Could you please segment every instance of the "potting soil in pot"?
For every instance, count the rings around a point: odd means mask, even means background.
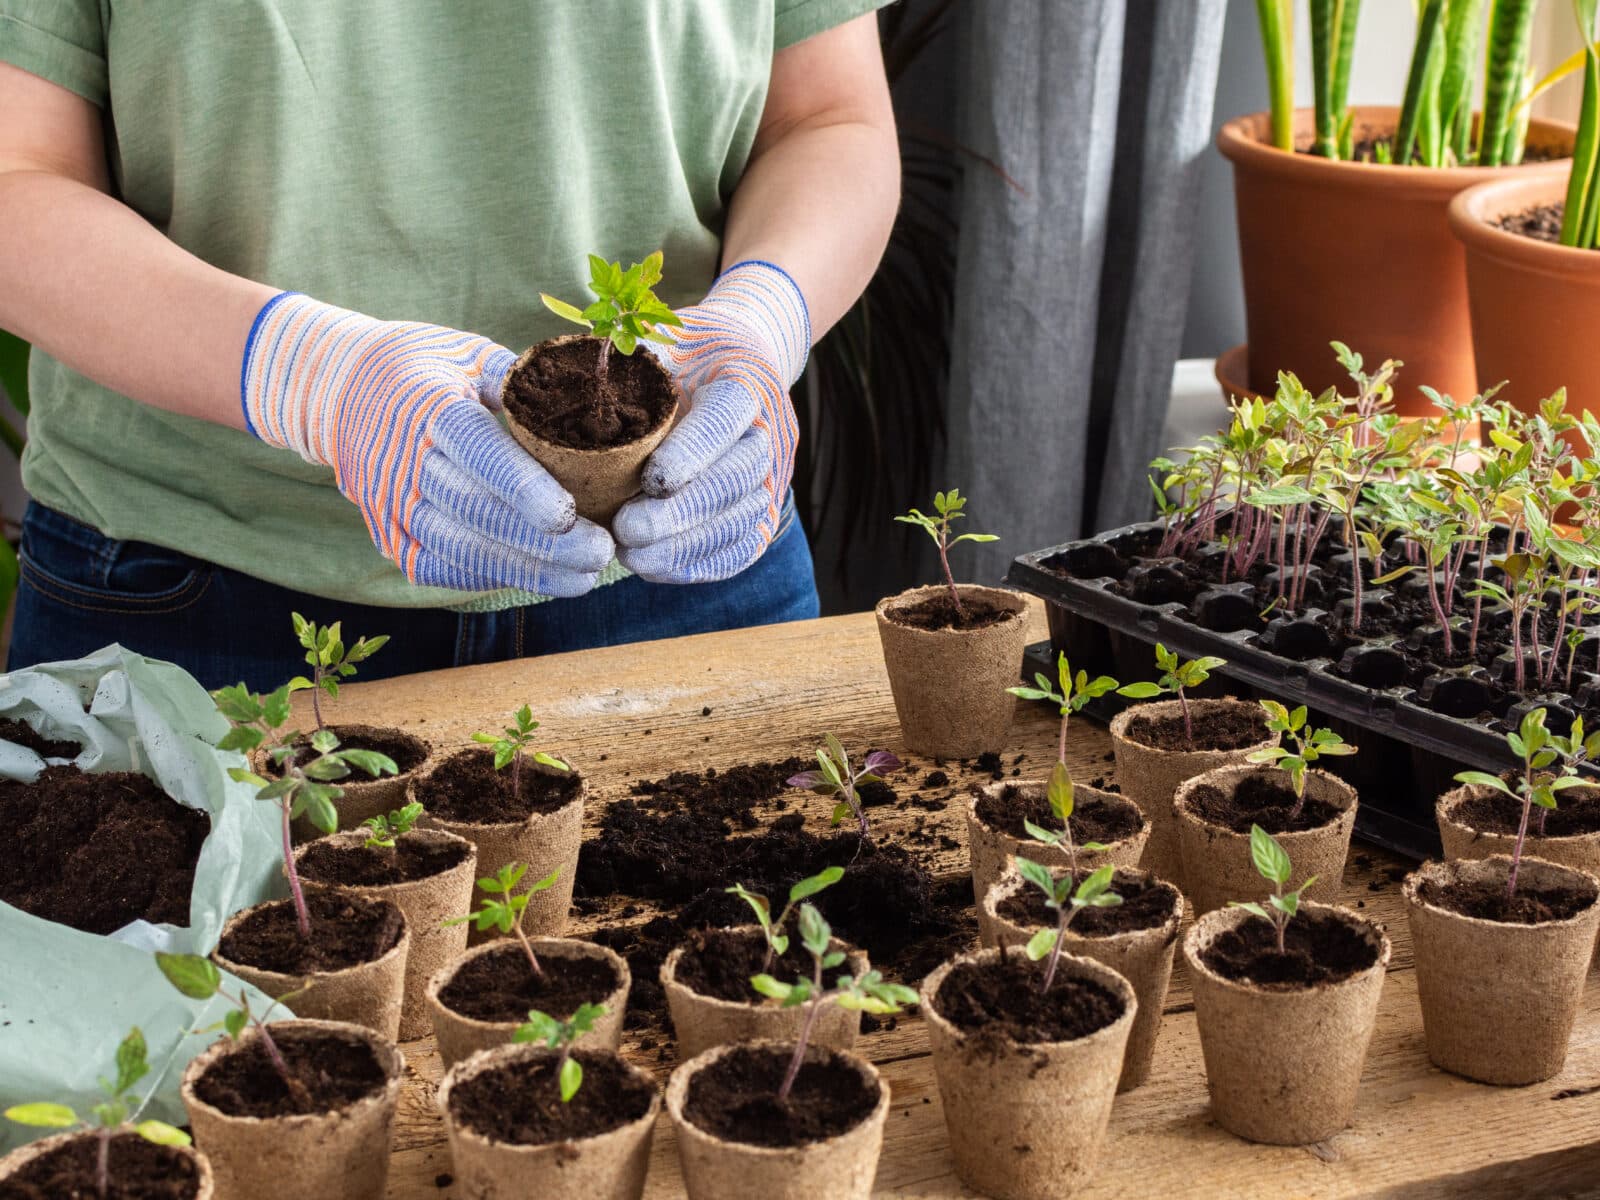
[[[787,1099],[780,1103],[776,1096],[792,1056],[785,1050],[766,1047],[738,1047],[693,1076],[683,1112],[695,1126],[724,1140],[765,1147],[789,1147],[824,1140],[847,1132],[869,1116],[879,1101],[879,1088],[833,1050],[810,1047]]]
[[[1171,916],[1176,900],[1173,890],[1150,876],[1118,870],[1109,889],[1122,897],[1122,904],[1109,907],[1085,907],[1075,915],[1070,926],[1070,934],[1085,937],[1105,937],[1119,933],[1160,927]],[[1001,901],[997,909],[998,915],[1024,927],[1055,927],[1058,917],[1056,910],[1046,907],[1044,893],[1030,884]],[[1089,873],[1081,871],[1073,878],[1080,883]]]
[[[454,753],[414,785],[414,794],[429,815],[447,821],[478,824],[520,823],[532,814],[554,812],[575,800],[582,786],[582,776],[576,771],[563,772],[537,766],[528,755],[524,757],[515,794],[511,766],[496,772],[492,753],[481,749],[466,749]]]
[[[387,902],[335,891],[320,891],[305,895],[311,928],[310,938],[301,937],[293,904],[286,902],[256,911],[227,930],[218,947],[219,953],[229,961],[280,974],[299,975],[336,971],[377,960],[395,946],[404,932],[404,919],[397,907]]]
[[[0,781],[0,826],[8,830],[0,861],[0,899],[31,914],[95,934],[108,934],[137,919],[186,926],[189,920],[190,894],[201,847],[212,825],[207,813],[173,801],[147,776],[133,772],[85,773],[70,765],[49,766],[34,782]]]
[[[1539,204],[1519,212],[1507,214],[1491,222],[1496,227],[1516,235],[1559,244],[1564,213],[1564,203]]]
[[[1278,953],[1275,928],[1267,921],[1251,920],[1221,934],[1206,947],[1201,957],[1208,969],[1226,978],[1266,987],[1299,988],[1338,982],[1366,970],[1377,961],[1377,947],[1349,922],[1321,914],[1305,913],[1290,922],[1285,931],[1285,952]]]
[[[405,774],[421,766],[427,755],[427,747],[421,740],[398,729],[364,724],[332,724],[326,728],[338,738],[341,749],[363,749],[383,754],[394,760],[399,774]],[[302,734],[296,743],[295,762],[302,766],[317,756],[310,743],[308,734]],[[355,771],[350,778],[353,782],[361,782],[371,778],[363,772]]]
[[[932,594],[915,604],[891,607],[886,614],[896,624],[932,631],[947,630],[973,630],[986,628],[999,624],[1015,615],[1014,608],[1004,606],[981,594],[964,593],[959,614],[947,590]]]
[[[608,348],[606,383],[603,388],[595,374],[601,345],[596,339],[581,339],[540,346],[508,379],[502,400],[509,414],[527,430],[551,443],[576,449],[600,449],[638,440],[656,429],[674,408],[675,396],[665,371],[648,352],[624,356]]]
[[[72,759],[77,757],[84,748],[81,742],[48,738],[36,731],[24,721],[14,718],[0,718],[0,740],[8,741],[34,751],[42,757]]]
[[[1040,993],[1039,985],[1046,968],[1044,963],[1035,964],[1019,952],[1008,952],[995,964],[960,963],[949,972],[939,989],[937,1000],[939,1012],[959,1029],[979,1040],[991,1039],[1022,1044],[1075,1041],[1114,1023],[1124,1012],[1123,1000],[1095,980],[1058,974],[1047,993]]]
[[[200,1176],[192,1158],[174,1148],[156,1145],[130,1132],[114,1136],[109,1147],[107,1200],[190,1200],[198,1190]],[[0,1200],[50,1200],[65,1197],[98,1198],[97,1181],[98,1139],[83,1137],[35,1159],[0,1183]]]
[[[578,1049],[572,1055],[583,1066],[582,1086],[569,1102],[561,1101],[557,1073],[558,1055],[514,1061],[478,1073],[452,1086],[449,1098],[451,1119],[494,1141],[520,1145],[540,1145],[603,1134],[643,1117],[650,1107],[655,1090],[611,1053]]]
[[[787,952],[767,963],[768,945],[759,930],[706,929],[692,931],[684,940],[687,949],[677,963],[676,980],[700,995],[735,1002],[758,1004],[765,1002],[750,984],[751,977],[763,971],[783,980],[812,976],[813,960],[798,938],[791,936]],[[847,962],[823,974],[825,983],[831,985],[836,976],[851,971]]]
[[[1230,706],[1198,709],[1191,718],[1193,740],[1187,737],[1182,717],[1153,718],[1136,712],[1128,725],[1127,736],[1144,745],[1157,749],[1183,752],[1202,750],[1225,751],[1240,750],[1255,745],[1268,735],[1264,712],[1258,709]]]
[[[300,1103],[285,1084],[258,1037],[242,1043],[236,1051],[221,1056],[200,1075],[193,1086],[196,1097],[231,1117],[269,1118],[335,1111],[383,1090],[388,1083],[384,1068],[366,1041],[320,1030],[306,1030],[280,1024],[269,1027],[291,1077],[304,1089],[305,1103]]]
[[[354,845],[335,845],[324,839],[309,844],[299,858],[299,868],[303,877],[323,884],[356,887],[392,885],[429,878],[458,866],[472,850],[465,842],[435,842],[401,836],[392,849]]]
[[[1285,773],[1260,772],[1243,777],[1235,788],[1228,790],[1208,784],[1198,784],[1190,793],[1193,812],[1211,823],[1238,833],[1249,834],[1252,825],[1259,825],[1269,833],[1276,834],[1316,829],[1338,820],[1344,810],[1308,795],[1299,814],[1290,818],[1296,799]]]
[[[1468,917],[1513,924],[1531,924],[1568,919],[1590,907],[1595,901],[1593,892],[1581,886],[1571,885],[1536,887],[1524,880],[1520,881],[1515,896],[1508,896],[1503,882],[1491,879],[1455,880],[1443,886],[1430,879],[1423,882],[1419,890],[1420,897],[1427,902]]]
[[[1061,824],[1051,809],[1045,789],[1036,787],[1030,791],[1016,785],[1009,784],[997,790],[998,794],[983,794],[976,806],[977,815],[984,823],[1017,839],[1030,840],[1025,821],[1048,829],[1056,828]],[[1142,823],[1142,814],[1133,802],[1109,803],[1081,795],[1068,822],[1074,842],[1079,845],[1091,841],[1109,844],[1127,839],[1137,833]]]
[[[467,1017],[489,1022],[524,1021],[532,1008],[561,1020],[570,1017],[582,1003],[601,1003],[619,984],[616,971],[602,959],[586,957],[563,957],[548,953],[537,954],[544,975],[535,976],[520,945],[510,939],[493,952],[485,952],[463,963],[441,990],[438,998],[450,1009]]]
[[[1557,797],[1558,807],[1550,810],[1534,809],[1528,831],[1529,838],[1578,836],[1600,831],[1600,789],[1575,788],[1561,791]],[[1523,806],[1520,798],[1484,788],[1455,806],[1451,813],[1452,819],[1479,832],[1515,836],[1519,828]],[[1530,853],[1539,854],[1535,840],[1529,843]]]

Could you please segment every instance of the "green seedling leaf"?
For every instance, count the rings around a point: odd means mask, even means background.
[[[200,955],[157,952],[154,957],[159,968],[165,976],[180,993],[192,999],[204,1000],[215,996],[221,984],[221,973],[214,963]]]
[[[69,1107],[54,1103],[39,1102],[16,1105],[5,1110],[5,1116],[11,1121],[28,1126],[50,1128],[69,1128],[80,1123],[77,1114]]]
[[[1281,886],[1287,883],[1292,869],[1288,855],[1274,838],[1258,825],[1252,825],[1250,840],[1252,860],[1259,874],[1270,882]]]

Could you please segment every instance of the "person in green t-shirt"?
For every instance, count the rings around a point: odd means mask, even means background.
[[[295,670],[289,613],[394,637],[372,676],[816,615],[810,556],[789,495],[798,432],[789,394],[812,344],[859,296],[883,251],[898,201],[898,151],[872,0],[564,0],[368,5],[309,0],[241,0],[184,6],[181,17],[137,0],[0,0],[0,326],[32,342],[26,513],[10,666],[81,655],[111,641],[182,664],[206,684],[276,685]],[[561,331],[538,295],[582,296],[591,252],[627,263],[661,249],[667,275],[658,290],[682,320],[670,346],[650,346],[690,396],[685,415],[647,461],[642,490],[605,528],[577,516],[572,497],[510,437],[496,411],[516,351]]]

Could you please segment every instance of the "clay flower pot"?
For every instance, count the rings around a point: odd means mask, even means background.
[[[659,977],[668,1002],[679,1061],[687,1060],[721,1044],[756,1040],[792,1041],[799,1037],[804,1018],[803,1007],[782,1007],[779,1003],[761,998],[752,989],[750,1002],[738,1002],[702,994],[679,980],[678,970],[688,947],[679,945],[663,962]],[[811,1044],[848,1051],[854,1045],[860,1030],[860,1011],[830,1005],[819,1013],[811,1037]],[[867,954],[835,938],[830,948],[845,951],[850,957],[836,972],[860,975],[870,968]],[[761,935],[758,925],[735,926],[733,930],[759,939]]]
[[[520,424],[508,405],[506,411],[508,427],[517,441],[573,496],[578,515],[607,527],[621,505],[640,491],[642,466],[673,426],[684,406],[683,391],[664,368],[660,369],[676,397],[674,405],[657,426],[641,438],[618,445],[596,449],[582,449],[556,444]],[[571,334],[555,338],[526,349],[512,368],[512,376],[523,370],[537,351],[578,341],[594,341],[588,334]],[[656,362],[651,354],[644,353],[641,361]]]
[[[440,1057],[447,1068],[477,1052],[511,1042],[516,1029],[527,1021],[525,1012],[514,1020],[484,1020],[463,1014],[448,1006],[441,997],[442,991],[465,965],[489,956],[507,955],[526,968],[523,950],[511,939],[500,939],[472,948],[434,973],[427,985],[424,1002],[436,1037]],[[619,1046],[631,978],[626,961],[610,949],[588,942],[573,939],[531,938],[535,953],[543,964],[547,959],[594,959],[610,965],[618,981],[608,994],[594,999],[607,1010],[575,1044],[615,1049]],[[551,1013],[563,1019],[571,1013]]]
[[[1249,754],[1276,744],[1276,735],[1266,734],[1256,744],[1233,750],[1172,750],[1153,747],[1130,736],[1130,728],[1139,717],[1162,719],[1176,716],[1181,720],[1182,706],[1175,700],[1135,705],[1118,714],[1110,724],[1117,782],[1123,794],[1135,802],[1151,821],[1151,830],[1140,865],[1165,880],[1184,886],[1173,802],[1178,787],[1186,780],[1220,767],[1245,764]],[[1188,700],[1192,720],[1236,709],[1257,718],[1264,714],[1257,704],[1231,698]]]
[[[1461,815],[1460,810],[1468,801],[1496,795],[1492,789],[1475,785],[1461,785],[1444,794],[1436,804],[1436,815],[1446,860],[1477,859],[1498,855],[1510,855],[1515,847],[1515,834],[1480,830]],[[1527,852],[1543,860],[1568,866],[1600,876],[1600,832],[1536,837],[1538,812],[1536,808],[1526,842]],[[1568,791],[1561,799],[1575,794]]]
[[[866,1117],[838,1136],[788,1147],[767,1147],[729,1140],[700,1128],[686,1115],[685,1108],[694,1077],[728,1055],[750,1049],[767,1049],[788,1058],[794,1043],[762,1041],[715,1047],[681,1064],[670,1077],[666,1092],[666,1106],[676,1132],[681,1169],[689,1200],[726,1200],[733,1197],[760,1197],[764,1200],[866,1200],[871,1195],[890,1099],[889,1089],[874,1066],[864,1059],[844,1051],[823,1051],[857,1071],[869,1087],[877,1088],[877,1103]],[[810,1062],[820,1050],[807,1050]]]
[[[1249,921],[1264,922],[1240,909],[1222,909],[1198,918],[1183,941],[1183,951],[1194,989],[1195,1007],[1213,1114],[1220,1126],[1248,1140],[1283,1145],[1308,1144],[1331,1136],[1350,1124],[1392,947],[1381,929],[1344,908],[1303,902],[1297,921],[1317,913],[1343,921],[1374,949],[1374,964],[1344,979],[1296,987],[1284,984],[1262,985],[1217,974],[1204,960],[1203,953],[1220,935]]]
[[[81,1143],[86,1143],[91,1164],[98,1153],[98,1134],[77,1131],[58,1134],[33,1141],[0,1158],[0,1192],[10,1184],[19,1196],[56,1195],[32,1191],[36,1181],[27,1180],[29,1170],[52,1169],[39,1160],[49,1159],[59,1151],[71,1149]],[[158,1147],[160,1156],[170,1155],[189,1165],[182,1175],[165,1179],[152,1171],[140,1173],[140,1182],[164,1182],[173,1190],[162,1193],[175,1200],[213,1200],[215,1189],[212,1170],[205,1156],[191,1146]],[[147,1145],[137,1134],[127,1131],[114,1136],[110,1152],[110,1177],[114,1184],[119,1178],[118,1172],[120,1152],[127,1140]],[[72,1194],[90,1197],[94,1195],[91,1165],[86,1190]],[[192,1177],[190,1190],[180,1190],[183,1182]]]
[[[1154,926],[1089,936],[1069,926],[1064,943],[1064,953],[1104,964],[1130,983],[1139,1004],[1129,1033],[1117,1091],[1127,1091],[1142,1084],[1148,1077],[1160,1028],[1184,906],[1182,895],[1175,886],[1136,868],[1119,872],[1111,890],[1124,890],[1129,876],[1170,896],[1171,914]],[[979,910],[980,937],[986,946],[1023,948],[1043,924],[1021,924],[999,911],[1009,898],[1023,893],[1030,886],[1012,869],[986,893]],[[1114,916],[1115,908],[1101,911]]]
[[[305,856],[316,847],[330,845],[360,853],[367,839],[366,832],[344,831],[297,850],[296,857],[306,889],[327,888],[389,900],[404,914],[410,939],[407,955],[398,1039],[408,1040],[424,1036],[431,1027],[424,996],[429,978],[442,967],[459,956],[466,948],[468,926],[443,924],[469,910],[476,877],[476,853],[470,842],[442,830],[416,829],[404,835],[402,840],[429,847],[460,847],[464,855],[456,865],[438,873],[397,883],[363,885],[325,884],[306,874]]]
[[[1336,336],[1362,353],[1370,365],[1391,357],[1404,362],[1407,381],[1395,394],[1399,413],[1424,416],[1433,411],[1416,386],[1425,383],[1456,397],[1476,394],[1480,381],[1505,379],[1507,371],[1483,361],[1475,373],[1464,254],[1451,233],[1446,211],[1453,197],[1467,187],[1492,179],[1545,180],[1563,186],[1570,163],[1564,159],[1507,167],[1429,168],[1340,161],[1279,150],[1270,143],[1270,115],[1261,112],[1226,122],[1217,135],[1217,148],[1232,162],[1249,343],[1249,388],[1272,396],[1278,370],[1293,371],[1313,393],[1348,384],[1327,343]],[[1354,106],[1353,139],[1391,135],[1399,121],[1397,108]],[[1538,120],[1529,123],[1528,148],[1570,154],[1573,135],[1571,126]],[[1382,263],[1391,285],[1376,289],[1352,263]],[[1310,109],[1295,112],[1295,144],[1309,145],[1314,122]]]
[[[1504,888],[1512,861],[1504,855],[1484,859],[1425,864],[1407,878],[1403,888],[1416,962],[1418,988],[1429,1059],[1441,1069],[1489,1084],[1516,1085],[1538,1082],[1559,1072],[1564,1064],[1571,1031],[1582,1003],[1585,979],[1600,923],[1600,880],[1586,872],[1524,855],[1519,870],[1518,892],[1570,887],[1591,897],[1587,905],[1570,917],[1524,924],[1467,916],[1438,903],[1438,889],[1474,882]]]
[[[371,740],[373,748],[390,755],[401,769],[398,774],[372,777],[357,769],[339,783],[343,793],[336,803],[340,830],[356,830],[370,817],[387,814],[404,806],[409,783],[424,767],[431,752],[431,745],[419,737],[394,727],[330,722],[327,727],[337,735],[343,748],[366,747]],[[292,832],[296,842],[309,841],[326,835],[303,815],[295,821]],[[276,778],[278,772],[264,753],[257,751],[251,755],[252,769],[269,778]]]
[[[661,1097],[650,1074],[617,1058],[620,1068],[652,1093],[648,1106],[640,1116],[598,1134],[539,1143],[512,1142],[493,1137],[458,1119],[451,1105],[452,1093],[478,1076],[529,1061],[555,1057],[555,1052],[543,1045],[518,1043],[478,1052],[449,1069],[440,1086],[436,1102],[445,1122],[454,1177],[453,1195],[469,1200],[497,1200],[504,1197],[569,1196],[592,1200],[637,1200],[643,1193],[655,1123],[661,1108]],[[587,1077],[582,1088],[598,1086]]]
[[[304,975],[259,968],[227,957],[219,947],[240,924],[259,912],[290,905],[287,899],[256,905],[235,914],[223,928],[218,949],[211,956],[219,967],[275,999],[294,993],[285,1005],[299,1018],[359,1025],[390,1041],[397,1040],[400,1027],[411,933],[403,917],[399,940],[378,958],[339,970],[316,972]]]
[[[1047,781],[1006,781],[988,784],[966,800],[966,812],[970,863],[975,904],[981,905],[984,896],[1005,873],[1013,857],[1019,854],[1052,868],[1068,866],[1066,851],[1016,834],[984,819],[979,813],[986,800],[996,803],[1009,790],[1045,804],[1044,814],[1030,818],[1046,829],[1059,828],[1059,822],[1049,811],[1045,800]],[[1132,831],[1118,840],[1096,839],[1108,847],[1105,851],[1092,852],[1077,850],[1078,867],[1092,869],[1108,863],[1118,867],[1135,867],[1140,861],[1152,823],[1132,802],[1120,795],[1084,785],[1076,785],[1074,821],[1095,810],[1108,813],[1124,813]]]
[[[391,1136],[404,1070],[404,1059],[393,1044],[365,1029],[345,1023],[303,1020],[273,1024],[274,1036],[293,1036],[295,1031],[339,1037],[366,1043],[381,1066],[385,1082],[381,1088],[334,1111],[267,1117],[229,1115],[199,1097],[196,1084],[213,1065],[251,1045],[259,1035],[250,1028],[236,1042],[224,1038],[192,1060],[184,1072],[180,1092],[197,1145],[210,1161],[218,1196],[226,1200],[281,1200],[285,1197],[338,1197],[342,1200],[381,1200],[385,1193]]]
[[[1272,767],[1247,765],[1221,768],[1184,782],[1176,792],[1175,809],[1187,895],[1197,916],[1225,907],[1230,901],[1258,899],[1265,886],[1251,858],[1249,829],[1241,833],[1206,820],[1193,807],[1196,789],[1207,785],[1229,791],[1250,776],[1262,774],[1287,780],[1287,774]],[[1317,880],[1303,893],[1304,899],[1330,903],[1338,898],[1357,809],[1357,793],[1346,782],[1314,767],[1306,773],[1306,802],[1321,801],[1341,811],[1338,817],[1314,829],[1273,834],[1293,863],[1293,885],[1315,874]]]
[[[954,968],[967,962],[985,967],[999,963],[1002,951],[990,949],[959,956],[937,967],[922,983],[920,1009],[929,1031],[937,1083],[957,1174],[970,1189],[1001,1200],[1061,1200],[1077,1193],[1091,1178],[1100,1155],[1138,1003],[1130,983],[1102,963],[1065,954],[1059,960],[1057,979],[1082,978],[1098,983],[1121,999],[1125,1009],[1114,1022],[1073,1041],[1023,1043],[960,1029],[942,1011],[939,992]]]
[[[1027,637],[1026,599],[1007,590],[969,585],[957,585],[963,601],[981,599],[1004,609],[1010,615],[996,624],[971,630],[919,628],[894,620],[897,612],[949,591],[942,584],[912,589],[878,602],[875,613],[894,702],[906,749],[934,758],[966,759],[1005,746],[1016,701],[1005,689],[1016,682]]]

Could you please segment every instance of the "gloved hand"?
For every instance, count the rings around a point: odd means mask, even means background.
[[[504,429],[493,414],[515,357],[511,351],[479,336],[429,324],[382,321],[291,293],[280,293],[260,311],[247,342],[241,379],[243,412],[250,431],[261,440],[333,469],[340,492],[359,507],[374,544],[415,583],[467,590],[515,588],[546,596],[577,596],[589,591],[613,554],[612,540],[604,529],[576,515],[573,499]]]
[[[641,495],[623,505],[612,522],[620,562],[635,574],[653,582],[696,583],[727,579],[753,563],[773,540],[793,473],[798,428],[788,390],[802,371],[810,346],[810,321],[805,300],[790,276],[772,264],[747,260],[727,269],[717,280],[701,304],[677,311],[683,328],[658,327],[676,340],[672,346],[649,345],[690,396],[688,413],[645,463]]]

